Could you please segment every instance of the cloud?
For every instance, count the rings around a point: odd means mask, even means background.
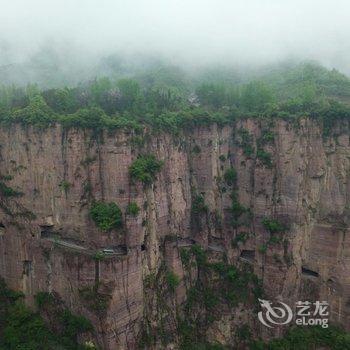
[[[176,62],[182,62],[192,66],[210,62],[262,64],[273,62],[290,57],[305,59],[316,59],[329,66],[350,72],[350,2],[341,0],[195,0],[62,0],[16,0],[8,1],[2,0],[0,16],[0,59],[2,64],[22,60],[33,54],[43,45],[51,45],[58,49],[69,50],[82,57],[95,57],[116,52],[144,55],[149,54],[160,55]]]

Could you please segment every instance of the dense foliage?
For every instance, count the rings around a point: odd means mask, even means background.
[[[225,171],[224,176],[225,181],[228,186],[231,186],[236,183],[237,177],[237,173],[235,169],[234,168],[230,168]]]
[[[156,175],[162,168],[163,162],[156,159],[155,155],[140,155],[131,165],[129,169],[130,175],[133,180],[141,181],[143,184],[148,185],[152,183],[155,179]]]
[[[83,345],[77,343],[78,334],[93,330],[90,322],[83,317],[74,315],[66,309],[55,309],[55,322],[58,329],[52,330],[44,320],[40,312],[36,313],[32,311],[24,305],[22,294],[13,291],[7,288],[3,280],[0,279],[0,350],[15,350],[19,349],[28,350],[49,350],[54,349],[71,350],[88,349]],[[53,303],[52,297],[46,293],[40,293],[37,298],[37,303],[40,311],[49,303]]]
[[[127,212],[128,214],[133,216],[137,216],[140,211],[140,209],[136,202],[133,201],[129,203],[127,207]]]
[[[271,233],[277,233],[285,231],[286,229],[285,225],[284,225],[280,222],[278,220],[266,217],[262,220],[262,223],[266,229],[267,230]]]
[[[226,72],[215,69],[208,69],[195,74],[190,74],[173,67],[162,66],[158,69],[146,70],[142,73],[136,71],[131,77],[119,79],[101,78],[73,87],[54,88],[42,90],[33,84],[24,88],[9,86],[0,86],[0,121],[5,124],[18,122],[27,125],[34,125],[43,128],[59,121],[64,127],[92,128],[97,131],[103,128],[113,129],[124,128],[138,130],[150,125],[153,130],[162,130],[177,133],[182,129],[187,129],[199,124],[209,124],[215,122],[221,125],[242,117],[252,116],[294,118],[301,116],[308,116],[319,119],[324,125],[324,134],[328,134],[334,121],[350,119],[350,79],[335,70],[328,70],[315,63],[309,62],[300,64],[285,64],[256,72],[243,74],[227,67]],[[269,162],[265,154],[260,154],[263,161]]]
[[[91,217],[99,228],[104,231],[108,231],[122,227],[122,213],[120,209],[116,204],[112,202],[110,203],[106,203],[102,201],[96,201],[98,202],[93,202],[90,211],[90,215]]]

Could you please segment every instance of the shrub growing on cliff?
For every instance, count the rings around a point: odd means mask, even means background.
[[[152,184],[155,179],[157,173],[159,173],[163,165],[163,162],[156,159],[155,155],[144,155],[138,157],[132,164],[129,169],[129,172],[132,179],[140,181],[146,185]]]
[[[237,228],[242,224],[241,216],[245,213],[249,212],[249,208],[247,208],[240,204],[239,199],[238,201],[238,196],[237,192],[233,191],[230,196],[232,201],[231,204],[230,211],[232,215],[231,219],[231,223],[232,227]]]
[[[23,193],[15,190],[12,188],[8,186],[4,183],[0,181],[0,195],[4,197],[19,197],[23,195]]]
[[[262,149],[258,149],[257,152],[257,157],[266,167],[271,168],[272,166],[272,158],[271,153],[268,152]]]
[[[180,251],[180,256],[182,264],[185,268],[188,268],[191,257],[191,253],[188,249],[184,248],[181,248]]]
[[[202,214],[200,213],[205,213],[208,211],[208,207],[205,203],[204,197],[201,195],[197,195],[193,198],[192,205],[192,214],[197,215]]]
[[[237,180],[237,173],[235,169],[234,168],[230,168],[225,171],[224,176],[225,181],[228,186],[231,186],[235,184]]]
[[[196,244],[195,244],[191,246],[191,252],[195,257],[198,266],[205,266],[207,263],[207,255],[206,253],[200,245]]]
[[[271,233],[279,233],[285,231],[286,229],[285,225],[284,225],[277,220],[276,219],[268,218],[264,218],[262,221],[262,223],[266,229],[267,230]]]
[[[128,214],[133,216],[137,216],[140,211],[140,209],[136,202],[130,202],[127,207],[127,212]]]
[[[239,242],[240,243],[244,244],[248,239],[250,235],[248,232],[241,232],[237,234],[236,234],[235,238],[231,240],[232,247],[236,248],[239,246]]]
[[[64,190],[63,191],[67,194],[67,193],[70,189],[72,185],[71,183],[65,180],[62,180],[59,185],[60,188]]]
[[[166,275],[166,281],[169,288],[172,292],[174,292],[176,288],[179,284],[180,282],[180,278],[172,271],[168,271]]]
[[[199,145],[195,145],[192,150],[193,153],[196,154],[200,154],[201,153],[201,149]]]
[[[97,201],[92,204],[90,211],[90,215],[91,217],[99,228],[104,231],[108,231],[122,227],[122,213],[120,209],[116,204],[112,202],[110,203],[106,203],[101,201]]]
[[[240,139],[238,142],[238,144],[243,150],[244,155],[248,157],[250,157],[254,154],[253,137],[249,132],[249,131],[243,128],[241,128],[238,130],[238,134],[240,138]]]

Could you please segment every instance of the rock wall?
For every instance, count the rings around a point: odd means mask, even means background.
[[[348,124],[334,128],[333,137],[324,140],[318,123],[305,119],[297,126],[282,120],[270,125],[263,121],[248,119],[231,126],[198,127],[178,137],[160,133],[150,136],[121,132],[94,135],[91,131],[73,130],[65,131],[59,125],[43,131],[17,126],[0,129],[0,174],[7,186],[22,192],[24,196],[0,198],[0,274],[11,288],[23,291],[29,304],[34,305],[33,296],[40,291],[55,292],[71,310],[89,317],[97,330],[93,336],[103,349],[136,349],[149,303],[156,303],[154,296],[144,293],[144,283],[148,276],[156,273],[165,265],[183,279],[184,273],[178,247],[197,242],[211,254],[226,254],[230,263],[239,265],[246,261],[263,281],[265,292],[271,298],[279,298],[293,302],[297,300],[328,300],[331,305],[331,319],[350,329],[350,287],[349,190],[350,150]],[[116,202],[124,212],[124,229],[106,233],[99,230],[88,215],[92,200]],[[140,154],[153,154],[165,163],[155,182],[149,187],[130,181],[128,169],[135,158]],[[237,171],[237,196],[241,204],[251,209],[249,219],[233,227],[230,211],[231,193],[224,180],[225,171],[232,167]],[[97,313],[82,296],[82,291],[98,284],[100,293],[108,297],[107,307]],[[276,218],[289,227],[281,242],[271,243],[271,235],[261,223],[264,217]],[[228,343],[237,322],[226,321],[224,314],[219,331],[211,329],[210,338]],[[190,210],[196,195],[203,195],[209,212],[194,220]],[[97,259],[96,252],[109,247],[120,247],[124,253]],[[126,214],[126,206],[133,200],[142,208],[136,218]],[[182,280],[176,290],[175,299],[180,304],[186,299],[185,284]],[[255,154],[258,148],[272,155],[271,165]],[[248,144],[256,150],[249,155],[241,130],[248,132]],[[243,232],[249,232],[249,238],[241,241],[237,238]],[[267,130],[273,133],[273,138],[265,138]],[[242,310],[243,319],[249,317]],[[257,329],[262,337],[265,331]]]

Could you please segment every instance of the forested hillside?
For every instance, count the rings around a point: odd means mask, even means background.
[[[240,73],[230,68],[208,68],[189,73],[177,67],[163,65],[159,68],[136,69],[122,79],[105,77],[97,78],[74,87],[66,87],[42,89],[35,85],[23,87],[3,85],[0,90],[0,119],[2,123],[7,124],[16,122],[44,127],[56,122],[62,123],[65,127],[100,128],[116,129],[121,128],[141,129],[146,124],[157,130],[161,129],[177,133],[179,129],[197,124],[208,124],[215,122],[221,125],[239,118],[251,117],[296,119],[302,116],[309,116],[323,121],[325,134],[334,120],[350,118],[350,79],[336,70],[329,70],[313,62],[272,66],[260,71]]]

